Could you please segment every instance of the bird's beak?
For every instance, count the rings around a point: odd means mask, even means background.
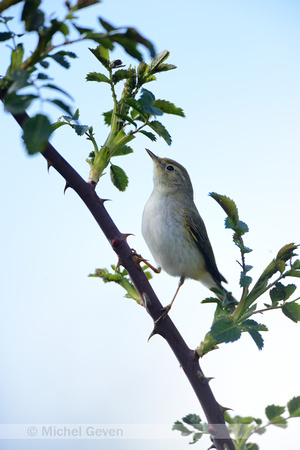
[[[153,153],[149,150],[147,148],[146,150],[147,152],[154,162],[158,163],[159,162],[159,158]]]

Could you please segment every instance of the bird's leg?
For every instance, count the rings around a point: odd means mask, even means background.
[[[163,308],[163,312],[159,318],[155,320],[155,324],[165,317],[169,312],[172,307],[172,306],[177,295],[181,287],[184,283],[185,279],[185,276],[181,276],[177,289],[173,298],[170,304]]]

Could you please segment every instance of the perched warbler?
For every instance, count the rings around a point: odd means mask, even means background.
[[[227,283],[226,279],[222,276],[217,267],[213,251],[207,233],[205,225],[194,203],[193,196],[193,189],[188,172],[182,165],[170,159],[158,157],[146,149],[154,164],[154,189],[144,208],[142,220],[142,234],[157,264],[170,275],[180,278],[178,287],[171,304],[166,307],[166,314],[170,309],[180,288],[187,277],[201,282],[209,289],[216,288],[228,295],[234,300],[221,284],[223,282]]]

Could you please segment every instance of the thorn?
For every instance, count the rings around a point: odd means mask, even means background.
[[[111,199],[103,199],[98,197],[101,204],[102,205],[107,201],[111,201]]]
[[[233,410],[232,408],[224,407],[218,403],[219,408],[222,414],[225,415],[223,414],[227,411],[233,411]]]
[[[126,241],[128,237],[131,236],[136,236],[134,234],[130,233],[122,233],[123,236]]]
[[[155,324],[153,330],[148,338],[148,343],[152,337],[156,335],[161,335],[161,334],[158,329],[156,325]]]
[[[65,194],[67,189],[72,187],[71,186],[67,181],[64,189],[64,194]]]
[[[47,170],[49,174],[49,170],[52,165],[53,168],[53,166],[52,162],[48,159],[47,160]]]
[[[118,261],[116,267],[115,266],[115,270],[116,272],[118,268],[123,265],[122,261],[120,257],[118,257]]]

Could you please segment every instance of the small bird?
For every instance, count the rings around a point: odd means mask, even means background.
[[[209,289],[216,288],[225,294],[219,296],[222,301],[227,294],[228,299],[234,301],[233,297],[226,290],[221,283],[227,281],[219,271],[217,267],[213,251],[207,233],[205,225],[195,205],[193,198],[193,187],[187,170],[181,165],[173,160],[165,158],[160,158],[147,149],[146,150],[154,163],[154,187],[152,193],[145,206],[142,219],[142,234],[157,264],[171,276],[180,277],[179,285],[171,303],[166,307],[164,316],[169,312],[179,290],[186,278],[198,280]]]

